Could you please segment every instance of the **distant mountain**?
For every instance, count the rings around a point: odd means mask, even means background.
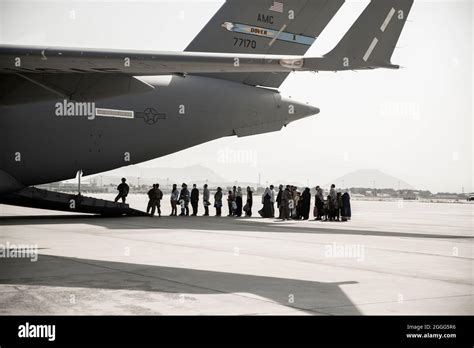
[[[138,178],[143,179],[143,183],[150,181],[151,182],[165,182],[168,178],[170,183],[174,183],[181,184],[183,181],[189,184],[206,182],[207,181],[211,183],[221,183],[229,181],[220,176],[212,170],[203,166],[196,165],[182,168],[170,168],[162,167],[144,168],[136,166],[131,166],[110,171],[96,176],[111,177],[115,177]]]
[[[362,188],[393,189],[414,189],[411,185],[398,178],[392,176],[375,169],[366,169],[353,172],[336,179],[325,186],[329,186],[334,183],[337,187],[344,188],[349,188],[353,187]]]

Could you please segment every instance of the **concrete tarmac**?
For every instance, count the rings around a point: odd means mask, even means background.
[[[38,257],[0,257],[0,314],[161,315],[447,315],[473,315],[473,204],[426,204],[414,202],[371,202],[353,201],[353,220],[347,223],[306,221],[279,222],[274,219],[242,219],[209,217],[111,218],[69,214],[0,205],[0,248],[12,248],[21,244],[33,250],[38,247]],[[132,207],[143,208],[146,203],[141,196],[131,196]],[[168,200],[163,201],[165,215],[169,214]]]

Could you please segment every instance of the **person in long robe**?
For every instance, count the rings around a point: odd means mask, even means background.
[[[197,216],[198,211],[199,195],[199,191],[197,188],[196,184],[194,184],[193,187],[192,191],[191,189],[191,194],[190,198],[192,209],[193,211],[192,216]]]
[[[281,207],[282,211],[281,218],[283,220],[289,220],[290,216],[290,200],[292,200],[292,195],[290,191],[290,187],[288,184],[282,194]]]
[[[237,208],[235,212],[235,216],[237,217],[241,217],[242,216],[243,204],[242,190],[240,186],[238,186],[236,191],[236,195],[235,200],[236,198],[236,204]]]
[[[171,196],[170,197],[170,201],[172,209],[172,211],[170,216],[177,216],[177,207],[179,200],[180,192],[177,188],[177,186],[175,183],[172,188]]]
[[[335,217],[337,221],[340,221],[341,219],[342,201],[342,197],[341,192],[337,192],[335,210]]]
[[[299,220],[301,217],[300,212],[301,214],[301,195],[299,191],[298,191],[296,187],[294,187],[293,197],[294,203],[294,208],[292,212],[292,218],[296,220]]]
[[[272,195],[270,191],[270,188],[266,188],[264,193],[262,196],[262,201],[263,207],[259,212],[262,218],[271,218],[273,214],[272,213],[272,205],[271,198],[272,200]]]
[[[328,217],[329,221],[334,221],[335,215],[335,202],[330,194],[327,197],[327,205]]]
[[[334,203],[337,197],[337,194],[335,185],[333,184],[332,183],[329,194],[331,197],[333,201]]]
[[[317,209],[317,213],[316,220],[321,221],[324,214],[324,199],[323,192],[320,186],[317,186],[316,189],[316,194],[315,198],[316,200],[315,204]]]
[[[351,211],[350,196],[349,192],[346,191],[342,196],[342,209],[341,213],[342,217],[342,221],[347,221],[351,219]]]
[[[327,200],[324,201],[323,210],[323,221],[329,221],[329,201]]]
[[[180,193],[179,199],[181,206],[181,212],[180,216],[189,216],[189,209],[190,193],[187,187],[187,184],[183,183],[182,185],[182,189]]]
[[[304,220],[308,220],[309,219],[311,203],[311,193],[309,188],[305,188],[301,196],[300,205],[301,203],[301,208],[300,212],[301,216]]]
[[[283,185],[279,185],[279,189],[276,200],[277,206],[277,207],[279,210],[279,214],[278,218],[281,218],[281,202],[282,196],[284,189]]]
[[[245,213],[246,217],[251,217],[252,215],[253,197],[253,193],[250,187],[247,187],[247,199]]]
[[[216,217],[220,217],[222,213],[222,201],[223,197],[222,188],[218,187],[217,191],[214,196],[215,203],[214,206],[216,210]]]
[[[205,212],[206,213],[202,216],[209,216],[209,206],[211,205],[210,200],[210,192],[206,183],[203,188],[203,204]]]
[[[295,187],[290,185],[289,188],[289,190],[290,198],[288,202],[289,216],[290,219],[294,217],[295,213],[294,212],[296,208],[295,199],[295,191],[296,191]]]

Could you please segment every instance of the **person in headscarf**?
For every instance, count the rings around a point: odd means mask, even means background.
[[[290,216],[290,209],[289,211],[290,200],[292,200],[292,195],[290,191],[290,187],[288,184],[282,194],[282,198],[281,203],[282,212],[281,219],[284,220],[289,220]]]
[[[333,202],[333,205],[336,201],[337,196],[336,189],[336,188],[334,184],[332,184],[330,190],[329,194]]]
[[[170,201],[172,207],[172,211],[170,216],[177,216],[177,205],[179,201],[180,192],[179,191],[176,184],[174,184],[172,190],[171,194]]]
[[[341,198],[342,202],[342,208],[341,213],[342,217],[342,221],[347,221],[351,219],[351,212],[350,195],[348,191],[346,191],[342,196]]]
[[[330,190],[328,200],[330,200],[329,204],[328,202],[329,209],[329,213],[330,221],[334,221],[336,217],[337,203],[337,197],[336,186],[333,184],[332,183]]]
[[[292,200],[290,203],[290,218],[295,219],[297,219],[297,213],[299,198],[299,192],[297,191],[297,187],[293,186],[292,185],[290,191],[292,196]]]
[[[222,198],[223,200],[222,188],[218,187],[217,190],[217,191],[214,196],[215,204],[214,204],[216,211],[216,217],[220,217],[222,213]]]
[[[180,216],[189,216],[189,207],[190,195],[189,191],[187,187],[187,184],[183,183],[182,185],[182,189],[180,193],[179,200],[181,204],[181,212]]]
[[[300,220],[301,218],[301,194],[296,187],[294,195],[295,207],[295,208],[293,212],[294,216],[292,217],[296,220]]]
[[[205,212],[204,216],[209,216],[209,206],[211,205],[210,200],[210,192],[207,184],[204,185],[203,194],[203,203]]]
[[[235,215],[237,208],[236,199],[237,191],[237,187],[235,186],[233,186],[232,191],[232,199],[233,197],[232,206],[232,216],[236,216]]]
[[[228,217],[230,217],[234,216],[236,208],[235,197],[234,192],[229,190],[228,192],[228,196],[227,200],[228,204],[228,208],[229,212]]]
[[[276,199],[277,207],[279,210],[279,218],[281,218],[281,202],[282,194],[284,189],[283,185],[280,184],[279,187],[279,191]]]
[[[252,215],[253,197],[253,193],[250,187],[247,187],[247,199],[246,204],[244,209],[246,218],[247,217],[251,217]]]
[[[327,198],[327,208],[329,221],[334,221],[335,213],[335,208],[334,201],[331,196],[332,195],[328,195]]]
[[[290,197],[288,203],[288,215],[290,219],[292,217],[292,213],[294,208],[294,197],[293,186],[289,185],[287,185]]]
[[[193,188],[191,191],[191,195],[190,200],[191,198],[191,204],[193,211],[192,216],[197,216],[198,211],[199,195],[199,191],[196,184],[193,184]]]
[[[272,196],[270,188],[267,187],[264,192],[262,196],[262,201],[263,207],[259,212],[259,213],[262,217],[263,218],[271,218],[272,216],[272,204],[271,200]]]
[[[311,193],[309,188],[305,188],[305,189],[302,194],[301,199],[301,212],[300,210],[301,215],[304,220],[309,220],[310,211],[311,203]]]
[[[340,221],[342,206],[342,199],[341,192],[337,192],[335,208],[335,217],[337,221]]]
[[[235,194],[236,206],[235,215],[236,217],[240,217],[242,216],[243,204],[242,190],[240,186],[238,186]]]
[[[324,215],[324,198],[322,188],[321,190],[320,186],[317,186],[316,189],[316,193],[315,200],[316,200],[315,204],[317,211],[316,221],[317,220],[322,220],[322,216]]]

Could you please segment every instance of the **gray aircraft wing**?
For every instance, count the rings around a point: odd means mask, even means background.
[[[169,52],[135,51],[80,49],[18,46],[6,46],[0,46],[0,74],[8,74],[37,73],[41,74],[78,73],[100,73],[104,74],[117,73],[135,76],[144,76],[182,74],[213,73],[279,72],[289,72],[303,69],[304,58],[300,56],[288,56],[237,54],[190,52]]]
[[[161,75],[217,73],[282,72],[288,73],[302,66],[291,66],[291,64],[302,64],[302,57],[291,57],[251,55],[238,55],[199,53],[169,53],[159,52],[73,49],[65,48],[51,48],[16,46],[0,46],[0,105],[9,105],[40,101],[58,97],[76,100],[98,99],[121,95],[145,92],[154,88],[136,77]]]
[[[240,55],[201,53],[128,51],[33,47],[19,46],[0,46],[0,105],[9,105],[40,101],[57,97],[78,100],[98,99],[121,95],[145,92],[154,88],[135,77],[180,74],[207,74],[218,73],[283,72],[288,73],[295,69],[301,69],[302,57],[265,56],[259,55]]]

